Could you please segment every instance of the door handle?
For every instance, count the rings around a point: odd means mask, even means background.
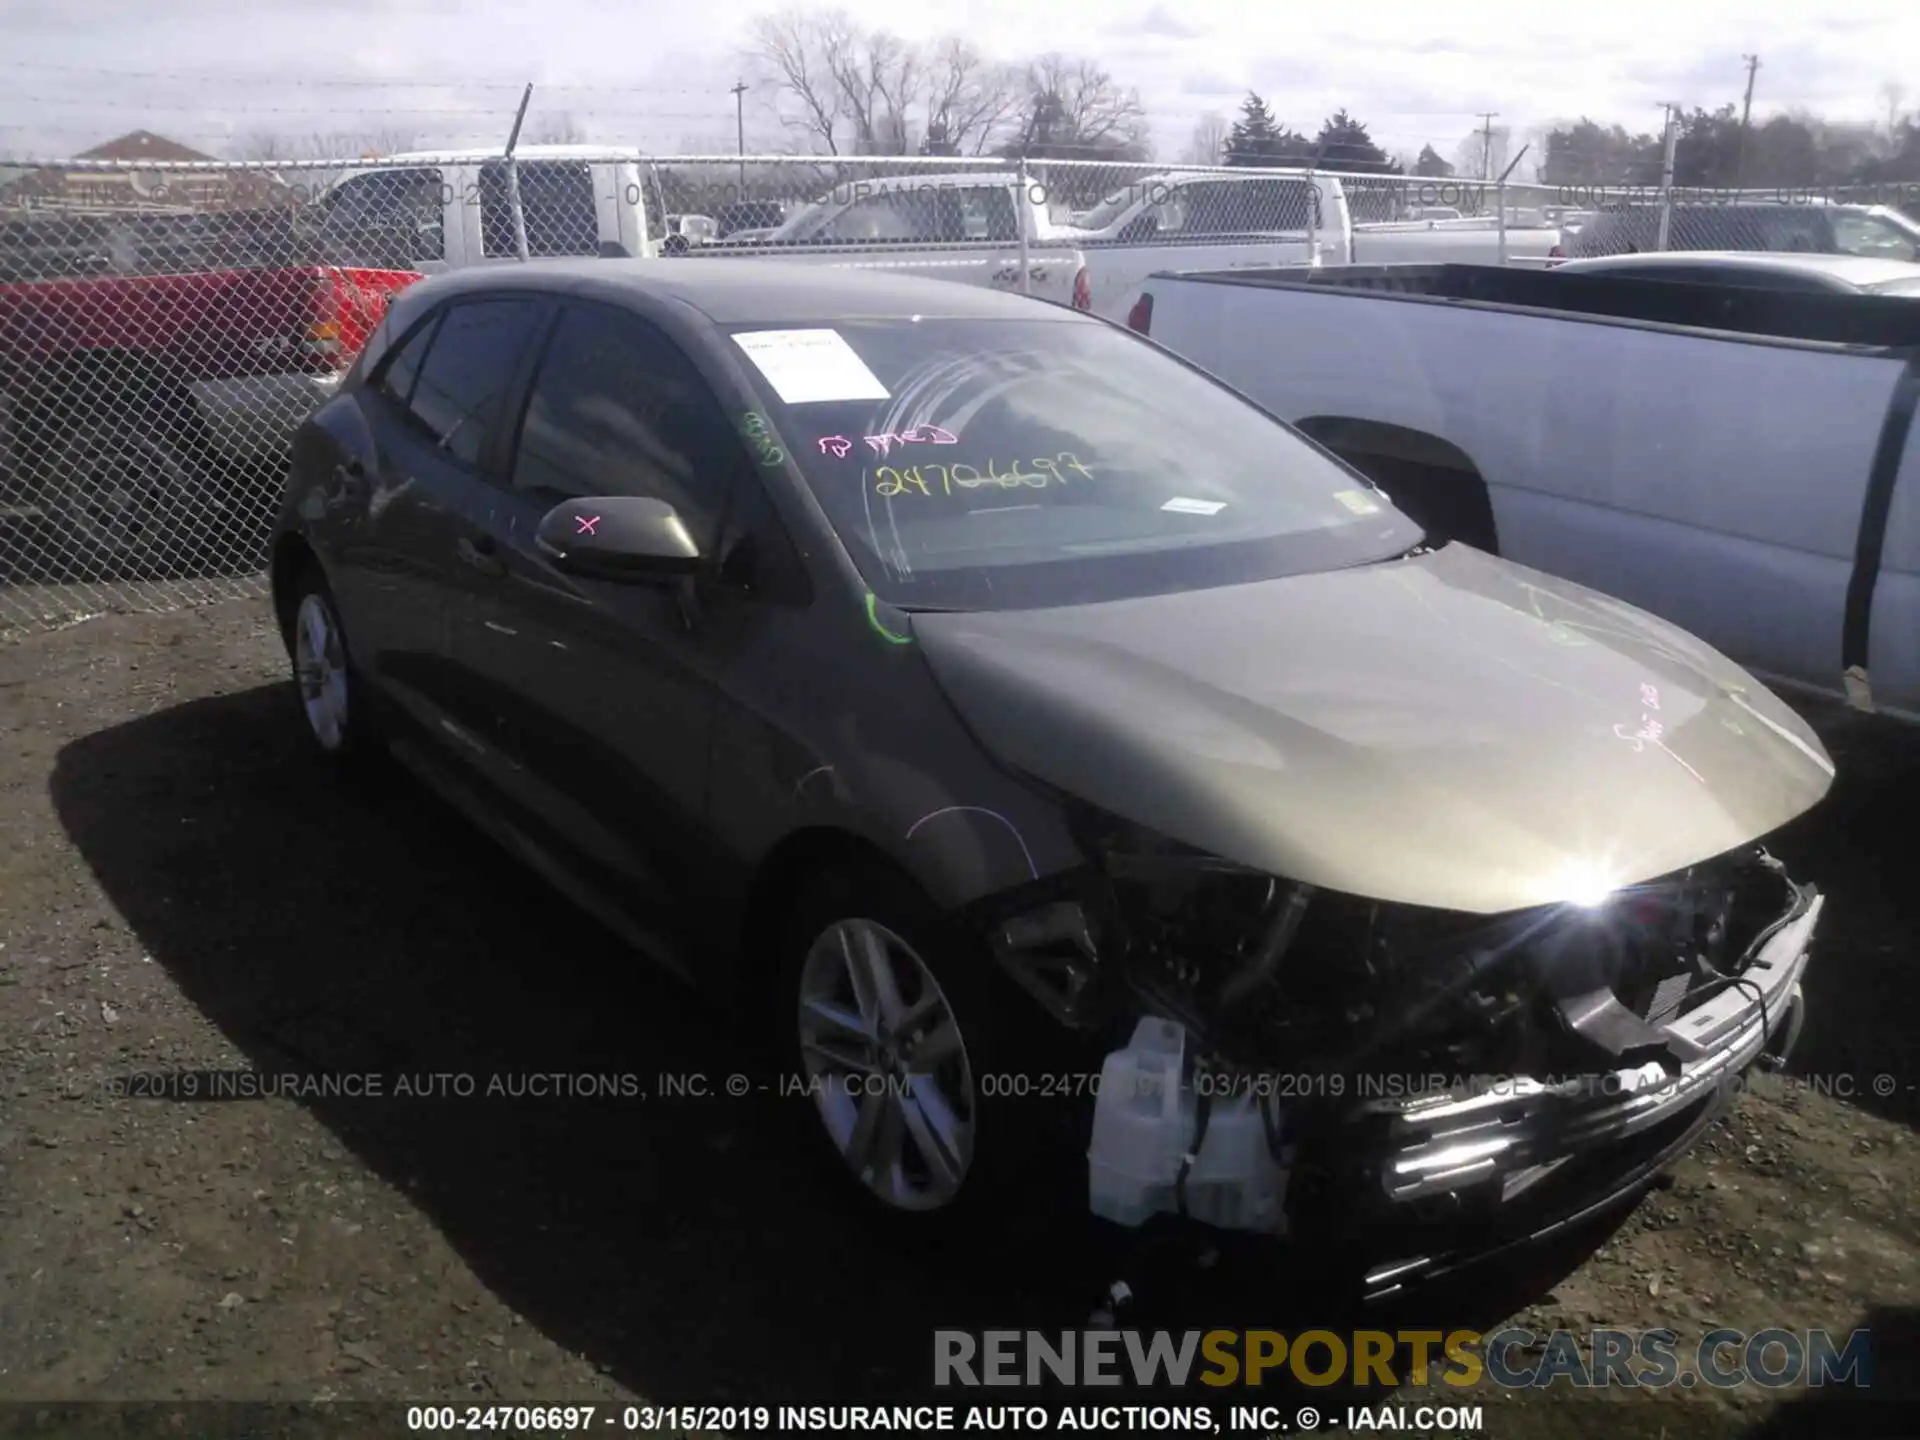
[[[495,542],[489,537],[474,538],[462,536],[457,545],[457,552],[461,560],[489,578],[503,578],[507,572],[506,564],[499,554]]]

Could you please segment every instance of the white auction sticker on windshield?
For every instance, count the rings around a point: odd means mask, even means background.
[[[1336,492],[1332,498],[1354,513],[1362,515],[1377,513],[1381,507],[1366,491],[1350,491]]]
[[[767,379],[783,402],[791,405],[841,401],[889,399],[889,392],[837,330],[823,328],[757,331],[734,334],[734,341]]]
[[[1174,497],[1160,507],[1161,511],[1208,516],[1215,515],[1225,508],[1225,502],[1212,501],[1183,497]]]

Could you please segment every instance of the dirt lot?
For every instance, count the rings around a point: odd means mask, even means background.
[[[256,601],[156,617],[113,616],[0,646],[0,1400],[124,1399],[850,1401],[905,1398],[924,1388],[934,1327],[1080,1325],[1109,1281],[1127,1277],[1140,1295],[1123,1324],[1187,1326],[1341,1324],[1272,1273],[1193,1269],[1131,1254],[1094,1230],[1023,1216],[975,1253],[904,1259],[834,1204],[799,1160],[779,1100],[459,1097],[433,1078],[703,1072],[718,1080],[744,1064],[729,1017],[700,1010],[417,790],[330,788],[302,751],[280,652]],[[1670,1326],[1692,1340],[1713,1327],[1875,1329],[1875,1388],[1782,1399],[1766,1391],[1476,1393],[1493,1436],[1920,1433],[1893,1405],[1914,1372],[1920,1285],[1916,920],[1912,827],[1920,792],[1920,739],[1824,711],[1815,715],[1842,769],[1837,793],[1775,848],[1833,897],[1809,984],[1811,1014],[1794,1069],[1840,1095],[1783,1082],[1749,1092],[1662,1189],[1577,1244],[1416,1302],[1422,1319],[1453,1326]],[[216,1071],[382,1074],[383,1098],[209,1097]]]

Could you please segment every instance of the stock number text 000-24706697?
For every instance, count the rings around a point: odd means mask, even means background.
[[[884,466],[875,469],[875,493],[881,496],[951,494],[956,490],[969,490],[992,484],[1009,490],[1023,486],[1037,489],[1068,482],[1068,471],[1087,479],[1094,479],[1094,472],[1069,453],[1063,452],[1053,458],[1038,457],[1025,462],[1032,467],[1031,473],[1023,473],[1017,460],[1006,473],[999,470],[996,460],[989,460],[985,475],[975,466],[964,464],[923,464],[899,469]]]

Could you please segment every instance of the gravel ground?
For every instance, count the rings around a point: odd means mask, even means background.
[[[0,648],[0,1401],[228,1399],[776,1403],[902,1398],[924,1385],[934,1327],[1078,1325],[1116,1273],[1142,1296],[1123,1324],[1338,1326],[1275,1273],[1226,1275],[1135,1255],[1038,1207],[972,1252],[906,1262],[811,1179],[776,1100],[459,1097],[447,1076],[525,1086],[533,1075],[725,1074],[747,1065],[729,1019],[688,1000],[413,786],[333,788],[303,754],[281,654],[255,600],[160,616],[113,615]],[[1896,1415],[1890,1389],[1914,1374],[1920,1281],[1917,1006],[1911,825],[1920,791],[1920,737],[1824,709],[1813,714],[1842,769],[1834,797],[1780,838],[1775,851],[1831,895],[1794,1074],[1745,1094],[1659,1191],[1565,1247],[1415,1301],[1406,1314],[1449,1327],[1669,1326],[1691,1339],[1716,1326],[1875,1330],[1873,1404],[1856,1393],[1475,1391],[1493,1436],[1920,1433]],[[383,1098],[211,1095],[217,1074],[380,1073]]]

